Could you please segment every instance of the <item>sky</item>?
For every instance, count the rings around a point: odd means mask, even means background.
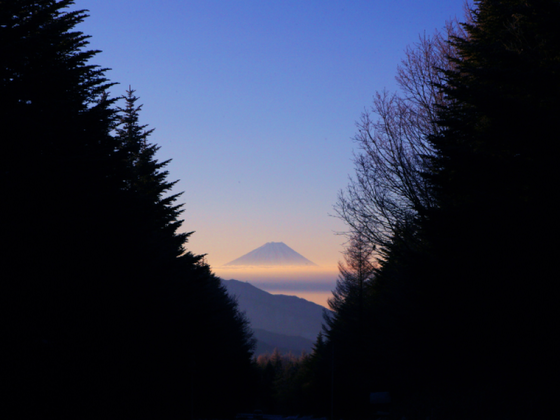
[[[206,259],[218,276],[247,281],[273,293],[293,294],[324,305],[336,281],[338,261],[342,259],[345,225],[333,215],[339,191],[344,189],[353,173],[353,153],[357,151],[353,140],[360,115],[371,105],[375,91],[396,90],[395,72],[407,46],[443,27],[446,20],[463,17],[463,0],[77,0],[71,9],[88,9],[90,16],[76,29],[91,37],[89,48],[103,51],[90,62],[111,69],[105,76],[120,84],[110,89],[113,96],[122,96],[130,85],[142,103],[141,123],[156,129],[149,140],[161,147],[156,157],[161,161],[169,159],[169,180],[178,180],[174,192],[184,192],[179,201],[184,204],[183,231],[193,232],[187,249],[197,254],[206,254]],[[312,273],[228,270],[223,265],[268,242],[283,242],[321,267]]]

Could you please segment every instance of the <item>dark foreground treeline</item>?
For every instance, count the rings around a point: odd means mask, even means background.
[[[2,377],[9,391],[3,395],[2,411],[21,418],[122,418],[225,417],[250,408],[252,339],[246,321],[201,256],[185,251],[188,234],[178,233],[180,208],[164,169],[166,163],[155,160],[156,147],[148,142],[150,131],[139,125],[137,100],[131,90],[119,106],[106,93],[111,83],[104,77],[104,70],[89,63],[96,52],[86,50],[87,38],[74,28],[85,18],[84,12],[66,12],[71,0],[51,1],[12,0],[0,2],[0,109],[2,149],[2,277],[3,319],[2,348],[7,351],[3,359]]]
[[[367,402],[371,392],[391,392],[390,418],[473,419],[543,418],[549,404],[557,399],[557,286],[556,259],[559,134],[556,126],[560,113],[560,2],[556,0],[478,0],[463,27],[449,26],[447,34],[423,39],[409,51],[397,76],[403,90],[400,95],[379,94],[359,125],[356,176],[338,202],[336,210],[349,227],[350,238],[339,282],[330,303],[333,310],[311,356],[296,360],[276,357],[253,364],[251,336],[246,321],[201,257],[185,251],[188,235],[178,233],[180,210],[163,162],[155,160],[156,147],[148,142],[150,131],[138,123],[139,108],[132,90],[120,104],[108,97],[104,70],[91,65],[85,37],[73,28],[85,17],[83,12],[64,13],[71,0],[0,1],[0,108],[2,148],[2,289],[4,367],[1,374],[8,386],[2,408],[25,418],[220,418],[256,408],[290,414],[310,414],[349,419],[374,417],[376,408]]]
[[[275,360],[261,364],[264,379],[276,372],[272,382],[277,405],[292,393],[291,406],[297,413],[360,419],[375,417],[375,411],[387,411],[393,419],[474,419],[551,418],[558,395],[558,283],[557,276],[559,115],[560,111],[560,2],[556,0],[477,0],[464,25],[449,24],[445,32],[423,38],[409,49],[396,77],[403,91],[397,95],[377,94],[372,110],[365,113],[359,125],[355,178],[341,195],[335,210],[349,226],[349,241],[336,290],[330,302],[333,316],[326,319],[324,336],[317,342],[314,353],[297,364]],[[371,392],[390,392],[391,404],[377,407],[368,402]],[[288,391],[284,379],[292,377],[292,388]]]

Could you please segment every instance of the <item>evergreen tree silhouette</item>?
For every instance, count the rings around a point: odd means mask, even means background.
[[[4,283],[9,319],[10,349],[13,356],[10,363],[13,398],[7,399],[21,407],[22,416],[76,415],[79,410],[89,410],[106,392],[93,386],[103,375],[102,337],[110,322],[102,297],[108,293],[115,278],[111,273],[121,271],[112,246],[118,247],[118,219],[113,216],[113,209],[120,206],[121,166],[115,157],[116,143],[110,134],[115,116],[105,90],[112,84],[104,77],[105,70],[88,63],[97,52],[85,49],[88,37],[72,29],[86,17],[83,11],[65,12],[71,1],[25,1],[3,2],[0,6],[0,113],[4,129],[3,140],[6,164],[1,174],[4,193],[10,197],[2,227],[6,248],[3,254],[7,276]]]
[[[135,229],[136,234],[148,236],[153,245],[148,251],[152,258],[159,254],[168,258],[176,258],[182,255],[186,250],[185,245],[191,233],[177,232],[183,222],[178,218],[182,212],[182,204],[175,204],[182,193],[168,194],[178,181],[167,181],[169,173],[165,168],[171,160],[159,162],[155,156],[160,147],[147,141],[154,129],[146,130],[147,125],[140,125],[139,116],[142,106],[136,104],[139,98],[134,95],[134,91],[130,87],[123,98],[125,102],[124,108],[118,108],[116,136],[119,145],[117,152],[126,167],[125,182],[124,189],[134,204],[133,212],[138,220]]]
[[[140,106],[135,105],[138,99],[130,87],[125,98],[125,106],[119,109],[116,137],[119,143],[118,153],[127,168],[125,191],[132,205],[129,221],[134,227],[130,234],[135,240],[131,257],[143,261],[137,264],[141,269],[136,277],[134,288],[140,288],[139,279],[145,281],[144,291],[137,291],[137,300],[144,301],[153,307],[141,320],[137,318],[135,324],[142,329],[153,328],[151,332],[159,340],[151,349],[153,359],[157,359],[154,376],[167,384],[156,390],[145,382],[144,387],[159,395],[172,412],[188,411],[202,415],[214,414],[231,415],[252,400],[249,390],[255,379],[251,364],[251,359],[254,343],[248,321],[238,310],[236,301],[228,295],[220,280],[214,276],[202,255],[196,255],[186,250],[186,244],[191,233],[179,233],[181,206],[174,204],[181,193],[166,195],[176,183],[167,180],[168,172],[163,169],[170,161],[158,162],[155,155],[159,147],[148,142],[148,137],[154,131],[139,123]],[[213,406],[212,401],[216,394],[222,394],[228,404]]]
[[[118,113],[106,91],[112,84],[103,76],[106,70],[88,63],[97,52],[86,50],[88,37],[74,29],[86,16],[84,11],[64,11],[74,2],[67,0],[0,2],[0,115],[4,129],[5,165],[1,173],[3,191],[9,199],[3,221],[3,261],[7,276],[3,282],[9,355],[6,377],[12,384],[8,400],[23,418],[36,417],[80,418],[186,415],[198,403],[198,415],[231,414],[247,401],[246,385],[251,383],[252,340],[247,321],[204,261],[204,257],[185,251],[188,233],[180,233],[178,194],[168,194],[175,183],[167,181],[166,163],[155,160],[156,147],[146,141],[150,132],[138,125],[133,93],[128,93],[131,106]],[[223,406],[211,405],[216,395],[227,395]],[[222,355],[224,347],[230,349],[226,357]]]
[[[447,97],[439,112],[439,130],[429,138],[435,152],[430,169],[425,175],[434,193],[435,205],[417,220],[417,228],[393,243],[377,275],[378,291],[372,321],[385,374],[391,378],[390,383],[416,414],[468,418],[528,417],[541,415],[552,399],[544,372],[549,371],[555,348],[550,337],[558,288],[546,273],[553,271],[551,248],[535,245],[545,243],[554,230],[556,216],[550,212],[557,178],[552,160],[558,146],[551,137],[558,108],[555,98],[560,88],[557,61],[560,54],[560,38],[552,23],[559,17],[560,5],[555,1],[477,1],[471,23],[465,24],[466,37],[453,39],[458,55],[441,88]],[[523,384],[532,383],[530,391]]]
[[[545,376],[556,374],[554,359],[557,349],[553,336],[558,288],[549,273],[554,272],[554,246],[548,246],[556,235],[555,190],[558,178],[554,161],[559,147],[554,134],[558,112],[560,33],[554,28],[560,14],[559,1],[476,0],[463,36],[452,38],[452,48],[456,53],[442,83],[436,87],[446,96],[436,119],[437,129],[429,139],[433,154],[423,174],[433,200],[431,207],[420,211],[407,230],[397,232],[385,249],[386,255],[376,273],[374,293],[368,301],[366,313],[371,352],[363,364],[394,396],[395,415],[416,418],[517,418],[544,417],[553,400],[554,389]],[[338,350],[335,342],[335,373],[344,368],[345,358],[337,356]],[[347,371],[359,374],[359,366]]]
[[[430,138],[437,153],[433,161],[434,172],[431,176],[439,205],[429,216],[424,226],[434,260],[432,275],[454,304],[454,308],[447,308],[456,322],[450,340],[462,352],[453,352],[462,365],[461,378],[474,387],[501,389],[504,394],[517,395],[525,383],[533,383],[533,389],[517,399],[514,411],[527,413],[542,408],[548,388],[542,372],[550,368],[554,346],[549,336],[558,289],[547,274],[553,270],[552,247],[542,246],[555,232],[556,216],[552,211],[554,189],[558,179],[553,160],[558,150],[558,143],[551,134],[555,131],[555,117],[560,109],[556,98],[560,90],[558,59],[560,55],[560,37],[554,23],[560,16],[560,4],[556,1],[478,1],[473,23],[465,26],[469,36],[455,40],[459,53],[456,70],[447,72],[447,85],[443,88],[451,103],[441,110],[439,123],[444,130]],[[504,410],[508,403],[501,401]]]

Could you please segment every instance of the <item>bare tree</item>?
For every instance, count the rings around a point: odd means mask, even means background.
[[[446,103],[446,98],[442,91],[445,81],[445,71],[453,68],[453,61],[457,56],[450,39],[464,36],[462,28],[454,21],[446,25],[444,32],[437,32],[431,37],[421,36],[419,42],[405,49],[405,58],[397,70],[396,79],[400,88],[400,93],[376,92],[371,109],[366,110],[357,124],[358,132],[354,139],[360,148],[354,159],[356,173],[345,191],[340,192],[335,208],[336,213],[349,227],[348,235],[352,237],[357,232],[376,248],[378,258],[383,258],[388,246],[399,232],[413,224],[419,213],[433,205],[433,195],[429,184],[423,175],[429,168],[433,152],[427,137],[438,132],[437,109]]]
[[[351,307],[355,320],[361,322],[363,317],[363,310],[364,302],[369,287],[373,281],[376,268],[373,258],[374,249],[367,239],[357,231],[351,238],[344,252],[344,261],[339,263],[339,277],[332,297],[328,299],[328,304],[333,313],[327,315],[325,319],[330,328],[337,322],[336,319],[340,317],[342,312],[347,312]]]

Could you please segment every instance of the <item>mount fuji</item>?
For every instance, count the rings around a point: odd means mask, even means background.
[[[304,257],[282,242],[270,242],[226,264],[226,266],[316,266],[316,264]]]

